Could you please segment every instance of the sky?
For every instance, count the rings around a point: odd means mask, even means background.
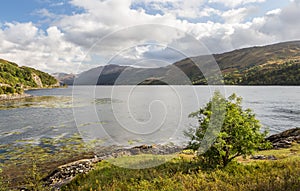
[[[0,58],[9,60],[21,65],[25,65],[51,73],[57,72],[78,73],[88,69],[102,65],[111,64],[129,65],[137,67],[156,67],[170,64],[185,57],[219,53],[252,46],[257,46],[292,40],[300,40],[300,0],[163,0],[30,0],[22,1],[18,0],[2,0],[0,10]]]

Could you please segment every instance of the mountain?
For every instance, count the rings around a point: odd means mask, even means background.
[[[222,72],[225,84],[257,85],[300,85],[300,41],[293,41],[291,42],[285,42],[266,46],[246,48],[225,53],[214,55],[215,59],[219,66]],[[193,78],[194,84],[201,84],[202,78]]]
[[[37,70],[33,68],[27,67],[24,66],[20,67],[15,63],[2,59],[0,59],[0,95],[3,94],[22,94],[24,91],[24,89],[42,88],[46,88],[55,86],[59,86],[58,82],[55,78],[48,74],[44,72]]]
[[[300,41],[293,41],[291,42],[286,42],[264,46],[246,48],[232,51],[220,54],[206,55],[184,59],[166,67],[154,68],[136,68],[128,66],[108,65],[95,68],[79,74],[75,79],[75,85],[133,85],[137,84],[148,85],[161,85],[165,84],[182,85],[196,85],[207,84],[207,78],[210,84],[217,84],[224,83],[228,85],[300,85]],[[218,69],[213,67],[213,63],[217,63],[222,73],[223,79],[219,79],[217,73]]]
[[[59,73],[52,73],[54,74],[50,74],[57,79],[58,79],[59,83],[62,85],[72,85],[76,76],[75,74]]]

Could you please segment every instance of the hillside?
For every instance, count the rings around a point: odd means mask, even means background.
[[[53,77],[48,74],[38,70],[29,67],[25,67],[25,66],[20,67],[16,64],[12,62],[1,59],[0,60],[0,94],[21,94],[23,93],[25,89],[40,88],[46,88],[50,87],[57,86],[59,85],[57,80]]]
[[[61,73],[52,73],[51,75],[57,79],[58,79],[60,84],[65,85],[72,85],[75,77],[77,76],[73,74]]]
[[[220,54],[215,54],[211,56],[200,56],[191,58],[187,58],[165,67],[157,68],[136,68],[128,66],[109,65],[105,66],[101,66],[79,74],[75,83],[77,85],[132,85],[138,84],[145,85],[161,85],[165,84],[182,85],[203,85],[208,83],[199,68],[205,69],[213,79],[215,71],[210,69],[212,62],[216,62],[221,70],[223,77],[223,82],[227,85],[300,85],[300,41],[293,41],[258,47],[246,48]],[[67,84],[71,84],[72,81],[69,77],[67,82],[61,80]],[[220,80],[213,83],[219,84]]]
[[[222,72],[225,84],[244,85],[300,85],[300,41],[293,41],[291,42],[287,42],[264,46],[247,48],[233,51],[226,53],[213,55]],[[198,77],[192,79],[195,84],[203,84],[204,80]]]

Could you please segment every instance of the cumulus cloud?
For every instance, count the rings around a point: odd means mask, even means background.
[[[244,5],[251,3],[261,3],[267,1],[265,0],[209,0],[210,3],[217,3],[222,4],[228,7],[234,8],[239,6]]]
[[[263,22],[259,29],[257,29],[263,33],[268,34],[272,36],[276,36],[280,41],[288,40],[292,40],[299,39],[300,35],[300,20],[299,22],[300,14],[300,1],[295,0],[288,6],[279,11],[279,10],[274,11],[268,14],[264,17]]]
[[[73,46],[73,44],[64,40],[64,35],[58,28],[54,26],[49,28],[45,31],[39,29],[31,23],[6,23],[4,29],[0,31],[0,47],[1,57],[15,62],[21,65],[25,65],[49,72],[53,72],[58,69],[68,72],[75,72],[76,65],[78,66],[80,62],[83,58],[82,52],[79,47]]]
[[[243,23],[246,17],[251,14],[251,13],[255,11],[255,8],[253,7],[249,7],[247,8],[243,7],[241,8],[235,9],[231,9],[221,14],[222,17],[225,21],[225,23],[233,23],[231,24],[238,23]]]
[[[95,0],[69,0],[70,7],[75,7],[83,10],[67,15],[56,15],[45,8],[38,11],[43,20],[48,17],[49,26],[42,28],[36,23],[26,23],[10,22],[2,24],[0,30],[0,49],[2,58],[14,61],[22,65],[26,65],[50,72],[62,71],[75,73],[81,61],[85,61],[81,71],[91,67],[108,63],[111,58],[117,55],[118,64],[132,65],[132,63],[139,63],[143,60],[161,59],[163,63],[171,63],[186,56],[196,56],[202,54],[218,53],[248,46],[265,44],[287,40],[300,39],[299,11],[300,5],[300,0],[290,1],[288,6],[275,8],[271,10],[266,10],[264,14],[257,15],[258,4],[268,0],[237,0],[233,1],[223,0],[194,0],[190,1],[174,0],[107,0],[103,1]],[[195,48],[194,44],[195,38],[202,46]],[[157,43],[159,46],[148,45]],[[215,6],[217,3],[224,6]],[[181,54],[175,51],[177,48]]]

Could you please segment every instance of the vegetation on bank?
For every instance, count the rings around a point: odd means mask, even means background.
[[[282,64],[271,64],[263,66],[256,66],[246,70],[242,71],[237,71],[224,75],[224,80],[225,84],[236,85],[299,85],[300,81],[300,65],[299,61],[295,62],[296,61],[290,61]]]
[[[279,160],[254,160],[249,157],[239,157],[234,160],[225,167],[219,168],[210,168],[202,163],[201,161],[192,150],[187,150],[183,151],[172,159],[167,161],[161,165],[152,168],[142,169],[129,169],[116,166],[107,161],[103,161],[97,164],[96,168],[88,173],[77,176],[72,182],[64,186],[61,190],[70,191],[84,190],[88,191],[111,190],[198,190],[233,191],[237,190],[282,191],[280,190],[298,191],[300,188],[300,144],[294,144],[291,148],[275,150],[266,150],[253,153],[256,155],[273,155]],[[49,149],[43,149],[39,146],[27,147],[28,149],[20,148],[13,151],[20,154],[15,156],[13,160],[2,164],[4,164],[0,178],[0,190],[20,190],[20,188],[26,188],[30,190],[43,191],[51,190],[51,187],[44,185],[43,178],[49,174],[57,166],[73,161],[82,157],[91,157],[92,154],[79,152],[83,149],[79,138],[64,140],[73,142],[77,139],[74,147],[66,147],[58,151],[49,153]],[[139,160],[130,160],[140,165],[154,159],[140,157]],[[54,142],[44,139],[43,144],[51,144]]]
[[[240,158],[231,162],[230,164],[223,168],[208,168],[193,154],[179,154],[179,156],[159,166],[153,168],[136,170],[123,168],[113,165],[105,161],[98,163],[96,169],[85,175],[80,175],[69,184],[62,188],[62,190],[69,191],[89,191],[112,190],[171,190],[182,190],[233,191],[243,190],[272,191],[281,191],[283,190],[296,191],[300,190],[300,145],[294,145],[291,149],[271,150],[267,152],[274,154],[280,160],[268,161],[264,160],[258,161],[253,160],[248,157],[244,159]],[[255,154],[265,154],[267,151],[262,151]],[[140,161],[144,163],[148,163],[145,159]]]
[[[257,65],[251,66],[247,68],[233,68],[221,70],[223,76],[223,80],[222,82],[226,85],[300,85],[300,74],[299,76],[300,68],[300,64],[299,60],[292,60],[282,63],[277,63],[261,65]],[[196,77],[190,77],[194,85],[203,85],[207,84],[207,81],[203,75],[196,75]]]
[[[210,166],[226,166],[235,158],[239,156],[245,157],[252,154],[256,151],[263,148],[270,148],[272,145],[265,140],[268,131],[261,133],[261,124],[256,118],[254,113],[249,109],[243,109],[241,104],[243,99],[233,94],[227,99],[222,96],[220,92],[215,92],[215,93],[211,100],[207,103],[205,107],[201,108],[197,111],[190,114],[190,117],[194,117],[198,120],[199,124],[198,126],[191,128],[185,133],[190,139],[188,147],[199,152],[202,162]]]
[[[28,67],[22,66],[24,67],[20,67],[16,64],[2,59],[0,59],[0,95],[3,94],[22,94],[24,90],[24,89],[39,88],[40,86],[45,87],[49,87],[53,86],[57,84],[57,80],[55,78],[48,74],[38,70]],[[38,79],[35,79],[35,75]],[[40,80],[41,84],[39,84],[39,80]]]

